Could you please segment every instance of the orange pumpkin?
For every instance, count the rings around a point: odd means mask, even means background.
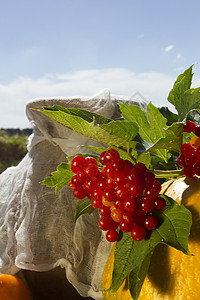
[[[31,296],[28,289],[22,280],[16,276],[5,274],[0,273],[0,299],[3,300],[31,300]]]

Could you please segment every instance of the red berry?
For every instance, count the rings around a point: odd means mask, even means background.
[[[100,208],[102,206],[102,202],[101,199],[97,198],[92,198],[91,203],[94,208]]]
[[[194,166],[194,173],[198,176],[200,176],[200,162],[197,162]]]
[[[123,172],[125,173],[129,172],[133,169],[134,165],[130,162],[132,161],[126,160],[122,160],[123,166]]]
[[[153,230],[157,228],[158,224],[157,218],[154,216],[151,215],[147,216],[144,223],[144,227],[149,230]]]
[[[134,222],[136,222],[138,224],[143,226],[145,220],[146,214],[144,211],[138,209],[138,210],[135,211],[132,215]]]
[[[143,173],[140,172],[140,170],[138,170],[136,166],[138,166],[136,165],[132,167],[134,168],[133,169],[129,171],[127,176],[129,180],[132,184],[138,185],[139,184],[143,184],[144,178]]]
[[[123,202],[123,207],[127,212],[132,213],[138,208],[138,203],[137,198],[133,197],[134,196],[130,196],[126,198]]]
[[[79,180],[83,183],[84,183],[84,182],[87,178],[87,176],[84,170],[78,170],[76,174]]]
[[[182,155],[187,156],[195,152],[195,149],[191,146],[190,142],[188,142],[184,143],[181,147],[181,154],[184,154]]]
[[[75,189],[75,185],[76,184],[72,183],[71,179],[68,184],[69,189],[72,191]]]
[[[96,180],[88,179],[86,179],[84,183],[84,188],[87,192],[91,192],[96,188],[97,182]]]
[[[151,188],[149,188],[145,189],[145,197],[151,199],[155,200],[159,195],[159,190],[157,190],[153,187]]]
[[[128,188],[128,190],[130,194],[131,195],[139,199],[140,198],[143,196],[143,186],[139,184],[137,185],[135,185],[131,184]]]
[[[186,166],[183,168],[183,172],[186,177],[193,178],[195,176],[194,167],[192,166]]]
[[[149,171],[144,174],[144,179],[143,183],[144,187],[151,187],[153,185],[155,178],[155,177],[154,173],[153,173]]]
[[[189,120],[185,122],[187,123],[184,125],[183,126],[183,130],[188,133],[190,133],[194,131],[195,129],[195,123]]]
[[[99,161],[102,165],[106,165],[106,161],[105,157],[106,151],[104,151],[100,154]]]
[[[124,186],[119,186],[115,189],[116,195],[119,199],[124,199],[129,196],[128,188]]]
[[[73,193],[74,197],[75,197],[79,199],[84,199],[87,195],[87,193],[82,186],[80,186],[76,187],[73,191]]]
[[[199,125],[195,126],[195,127],[194,131],[193,131],[196,136],[200,137],[200,125]]]
[[[119,209],[123,208],[123,200],[118,198],[117,197],[114,203],[115,208],[121,208]]]
[[[140,162],[135,165],[135,166],[137,170],[141,173],[145,173],[147,170],[146,166],[144,165],[146,164],[144,164]]]
[[[178,156],[177,160],[177,164],[182,167],[186,166],[185,165],[185,156],[182,154]]]
[[[114,222],[110,216],[103,216],[99,218],[98,224],[101,230],[106,231],[110,229],[116,229],[118,227],[118,223],[115,222],[115,220]]]
[[[110,162],[117,161],[115,160],[120,160],[120,156],[117,150],[116,150],[112,148],[108,150],[107,150],[105,154],[105,159],[107,163]]]
[[[116,172],[113,168],[113,167],[111,163],[107,163],[107,164],[105,168],[105,172],[104,170],[105,174],[104,172],[105,177],[109,178],[113,178]]]
[[[106,185],[111,188],[113,189],[116,188],[117,184],[114,180],[115,179],[109,178],[107,178],[106,181]]]
[[[103,205],[99,208],[99,214],[103,216],[110,215],[111,210],[109,209],[111,208]]]
[[[82,185],[83,182],[81,181],[80,180],[77,174],[74,174],[72,177],[71,182],[76,186]]]
[[[131,231],[133,226],[134,226],[134,221],[132,217],[131,218],[131,214],[127,213],[125,213],[122,215],[122,219],[119,225],[121,230],[125,232],[129,232]]]
[[[188,166],[192,165],[191,166],[195,164],[196,160],[196,153],[194,153],[196,152],[192,153],[189,155],[185,157],[185,165],[190,165]]]
[[[146,235],[146,232],[143,226],[139,225],[135,225],[132,229],[131,234],[132,238],[136,241],[140,241],[144,239]]]
[[[200,145],[196,150],[196,160],[197,162],[200,161]]]
[[[154,188],[159,194],[161,190],[161,183],[159,181],[155,180],[152,186],[152,188]]]
[[[159,197],[155,200],[154,205],[155,209],[158,210],[163,210],[166,205],[165,199],[161,197]]]
[[[104,194],[105,199],[108,201],[114,201],[116,197],[115,190],[108,187],[104,190],[103,196]]]
[[[82,156],[76,155],[78,156],[73,157],[71,161],[71,168],[72,172],[76,173],[77,171],[82,169],[85,163],[85,158]]]
[[[106,239],[110,242],[114,242],[118,240],[119,234],[116,230],[112,229],[111,229],[107,231],[106,235]]]
[[[96,185],[98,189],[104,190],[107,186],[106,179],[101,177],[99,178],[97,178],[97,184]]]
[[[123,220],[119,223],[120,229],[124,232],[131,232],[132,229],[134,225],[134,222],[132,221],[128,222],[128,221]]]
[[[88,164],[84,167],[84,170],[86,174],[89,178],[92,178],[97,177],[98,173],[99,173],[98,166],[96,164],[90,163]]]
[[[128,180],[125,173],[122,171],[120,172],[115,172],[115,174],[114,178],[115,182],[119,185],[125,185],[128,181]]]
[[[85,158],[85,166],[88,164],[93,163],[91,164],[97,165],[97,162],[95,158],[89,156]]]
[[[153,200],[150,198],[143,198],[140,203],[141,203],[141,209],[146,213],[151,212],[153,210],[154,206],[154,200]]]
[[[96,199],[102,199],[103,193],[103,191],[99,189],[95,189],[92,193],[92,197]]]
[[[113,161],[112,162],[112,166],[115,171],[121,171],[124,167],[124,160],[119,158],[120,159],[117,159]]]

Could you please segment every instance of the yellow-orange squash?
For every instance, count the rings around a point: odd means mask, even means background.
[[[28,289],[22,280],[16,276],[5,274],[0,273],[0,299],[3,300],[31,300],[31,296]]]
[[[151,262],[148,273],[145,279],[139,298],[139,300],[187,300],[185,299],[196,300],[200,299],[200,178],[190,179],[183,177],[173,181],[169,181],[163,184],[161,192],[171,197],[180,204],[184,205],[191,211],[193,218],[193,222],[189,239],[189,249],[192,255],[191,257],[173,248],[160,243],[155,249]],[[102,280],[103,298],[105,300],[127,300],[132,299],[125,281],[117,292],[112,294],[105,292],[106,289],[110,287],[114,260],[114,246],[106,264]]]

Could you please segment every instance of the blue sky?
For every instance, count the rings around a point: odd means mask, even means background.
[[[38,97],[74,96],[72,95],[91,96],[104,88],[109,88],[111,93],[115,94],[131,96],[138,91],[149,101],[153,102],[157,106],[170,106],[166,100],[169,91],[176,77],[184,70],[195,63],[194,85],[200,85],[200,34],[199,1],[168,1],[98,0],[37,0],[33,1],[17,0],[0,1],[0,101],[1,105],[0,118],[0,128],[17,127],[23,128],[29,126],[25,113],[25,106],[28,100]]]

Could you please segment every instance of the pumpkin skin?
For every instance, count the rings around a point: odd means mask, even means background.
[[[193,222],[189,239],[189,249],[192,255],[190,256],[184,254],[176,249],[160,243],[156,248],[152,256],[150,266],[138,299],[141,300],[183,300],[187,299],[196,300],[200,299],[200,178],[196,178],[190,179],[183,177],[178,179],[169,181],[163,184],[161,192],[172,198],[180,204],[182,204],[190,210],[192,214]],[[114,245],[105,268],[102,280],[103,298],[105,300],[118,300],[123,299],[130,300],[132,299],[129,291],[124,283],[116,293],[110,294],[104,291],[111,285],[111,281],[114,258]]]
[[[0,299],[5,300],[31,300],[31,296],[28,289],[22,280],[16,276],[5,274],[0,273]]]

